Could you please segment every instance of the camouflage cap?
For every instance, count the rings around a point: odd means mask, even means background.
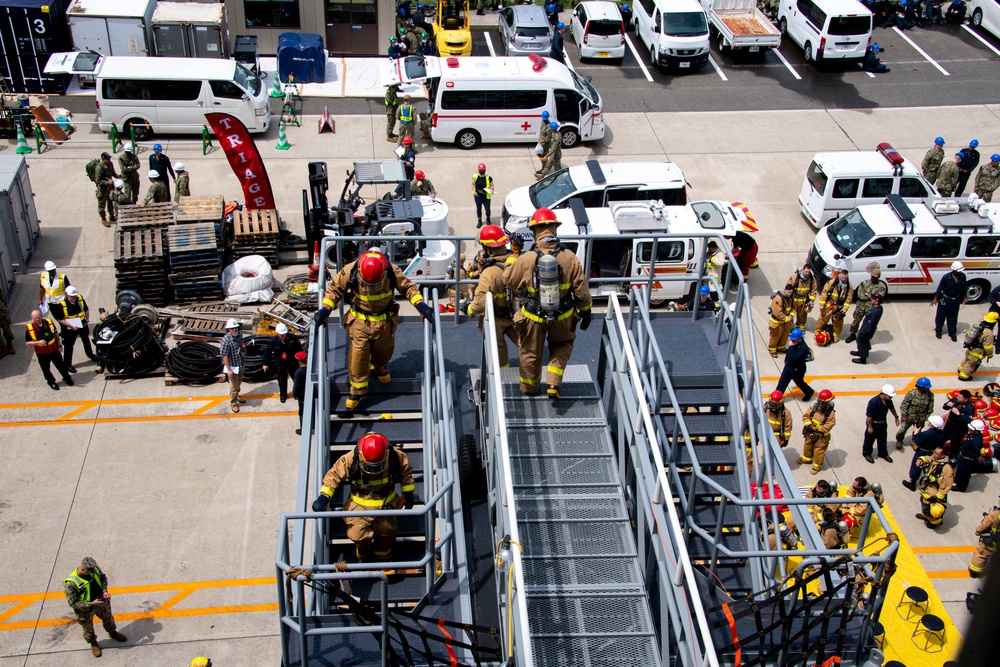
[[[81,562],[80,567],[90,570],[97,568],[99,568],[94,558],[88,556],[83,558]]]
[[[872,262],[867,265],[865,269],[868,273],[873,275],[880,274],[880,266],[878,262]]]

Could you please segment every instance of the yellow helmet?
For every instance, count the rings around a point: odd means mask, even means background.
[[[189,667],[211,667],[211,660],[206,657],[202,656],[198,656],[192,660]]]
[[[982,318],[984,322],[991,323],[996,323],[1000,317],[997,312],[992,311],[986,313]]]
[[[946,509],[944,504],[938,502],[930,503],[929,512],[931,517],[936,519],[942,517],[945,513]]]

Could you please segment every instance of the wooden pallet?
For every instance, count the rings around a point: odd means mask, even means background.
[[[106,380],[129,380],[153,378],[165,376],[166,372],[163,368],[160,369],[136,375],[113,374],[105,373],[103,378]]]
[[[120,231],[116,233],[116,242],[114,250],[114,259],[116,263],[141,262],[164,262],[166,249],[161,231],[150,229],[134,230]]]
[[[223,374],[211,378],[196,382],[183,380],[172,375],[169,371],[165,371],[164,376],[165,386],[177,386],[179,385],[190,386],[212,384],[228,382],[226,376]]]
[[[211,250],[218,254],[218,246],[214,224],[210,222],[197,222],[183,225],[175,225],[168,227],[165,233],[171,256],[181,253],[200,250]]]
[[[169,203],[151,203],[144,206],[135,205],[119,207],[119,212],[116,230],[121,231],[137,229],[160,228],[170,225],[174,219],[173,205]]]
[[[197,222],[205,222],[220,223],[224,216],[224,198],[220,195],[214,196],[181,196],[174,217],[174,223],[179,225]]]
[[[247,237],[269,239],[273,236],[275,241],[280,234],[280,226],[278,212],[273,209],[240,210],[234,213],[234,242]]]
[[[184,317],[180,323],[180,327],[185,334],[220,337],[226,335],[225,325],[227,320],[217,319],[206,319],[194,317]]]

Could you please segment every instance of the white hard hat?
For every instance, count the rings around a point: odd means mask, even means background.
[[[941,416],[937,415],[933,415],[928,419],[928,423],[933,427],[941,430],[944,426],[944,420]]]
[[[123,189],[124,187],[124,181],[120,179],[116,179],[114,182],[114,187],[117,189]]]
[[[174,165],[175,170],[182,171],[186,168],[183,162],[176,162]]]
[[[78,296],[79,293],[77,289],[73,286],[68,286],[65,291],[66,296]]]
[[[969,431],[981,431],[985,428],[985,424],[983,420],[979,419],[975,419],[970,422],[969,427]]]
[[[158,179],[160,176],[159,172],[155,170],[150,170],[148,173],[148,177],[151,179]]]
[[[278,323],[275,328],[275,332],[282,335],[287,334],[288,330],[286,325],[282,323]]]
[[[133,150],[131,144],[127,144],[124,148],[124,151],[129,153],[133,152]]]
[[[228,329],[238,328],[241,326],[237,320],[230,318],[226,323],[225,327]]]
[[[963,263],[959,261],[956,261],[952,263],[951,268],[952,271],[963,271],[964,267]]]
[[[881,393],[887,395],[891,397],[895,396],[895,391],[892,385],[887,384],[882,386]]]
[[[52,271],[56,270],[57,267],[55,263],[51,261],[46,261],[44,265],[44,269],[47,271]]]

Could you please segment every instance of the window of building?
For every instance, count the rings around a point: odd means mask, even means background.
[[[300,28],[299,0],[244,0],[246,22],[247,28],[260,27]]]

